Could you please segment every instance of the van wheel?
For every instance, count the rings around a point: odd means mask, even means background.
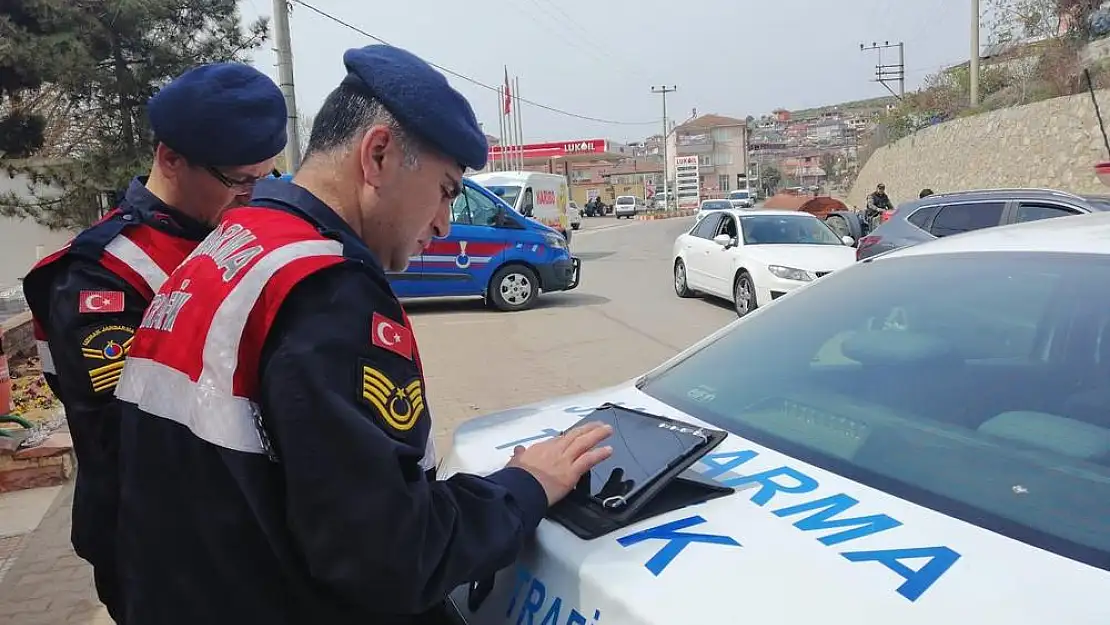
[[[489,301],[499,310],[508,312],[526,310],[534,305],[539,294],[540,288],[538,278],[534,271],[524,265],[506,265],[495,272],[489,284]]]

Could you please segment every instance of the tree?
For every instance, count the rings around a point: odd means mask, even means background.
[[[765,165],[760,168],[760,184],[762,188],[769,191],[777,189],[782,181],[782,174],[778,168],[772,165]]]
[[[107,198],[126,186],[128,180],[148,168],[154,145],[145,110],[147,101],[162,85],[191,67],[207,62],[241,60],[265,40],[269,24],[263,18],[242,29],[236,0],[0,0],[0,31],[11,44],[8,65],[0,65],[0,80],[6,94],[51,93],[53,126],[43,124],[44,143],[30,155],[41,158],[34,162],[4,162],[10,173],[26,173],[33,182],[30,199],[11,193],[0,196],[0,215],[31,217],[51,227],[82,227],[97,219]],[[6,114],[27,135],[34,135],[33,116],[9,103]],[[11,67],[23,68],[26,59],[44,59],[27,65],[23,74],[11,71]],[[38,110],[45,122],[52,118]]]

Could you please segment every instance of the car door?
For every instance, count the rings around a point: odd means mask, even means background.
[[[948,204],[941,207],[929,226],[929,233],[938,238],[1000,225],[1003,221],[1003,217],[1007,205],[1007,201],[973,201],[968,202]]]
[[[720,222],[711,238],[706,260],[706,278],[708,285],[708,290],[722,297],[730,297],[732,290],[732,277],[736,247],[732,246],[726,248],[716,243],[712,239],[722,234],[730,237],[734,242],[739,243],[739,227],[736,219],[732,214],[720,213]]]
[[[1078,215],[1085,212],[1073,207],[1050,201],[1032,200],[1023,200],[1016,202],[1006,223],[1021,223],[1046,219]]]
[[[492,272],[500,262],[508,243],[510,232],[499,226],[502,208],[500,204],[475,187],[464,185],[463,190],[452,205],[451,228],[448,237],[434,240],[423,253],[421,279],[427,295],[444,296],[484,294]]]
[[[711,247],[717,245],[711,241],[719,226],[722,215],[718,213],[710,213],[700,220],[685,238],[685,243],[683,253],[686,260],[687,270],[687,282],[690,287],[697,290],[710,290],[710,281],[708,271],[709,251]]]

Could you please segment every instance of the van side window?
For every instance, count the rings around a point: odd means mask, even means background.
[[[468,197],[472,192],[470,188],[464,186],[463,192],[458,195],[452,204],[451,209],[451,223],[456,224],[470,224],[472,223]]]
[[[469,208],[470,223],[479,226],[494,226],[498,224],[498,217],[501,210],[497,204],[479,191],[468,188],[465,191]]]

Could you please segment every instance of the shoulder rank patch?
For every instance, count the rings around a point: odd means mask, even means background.
[[[126,326],[118,325],[105,325],[92,330],[82,341],[81,349],[89,376],[93,392],[98,394],[113,391],[122,374],[125,358],[134,339],[134,329]]]
[[[360,391],[361,399],[374,408],[390,427],[399,431],[408,431],[415,425],[425,410],[423,383],[418,377],[398,387],[386,374],[371,366],[363,364],[361,368],[362,385]]]

